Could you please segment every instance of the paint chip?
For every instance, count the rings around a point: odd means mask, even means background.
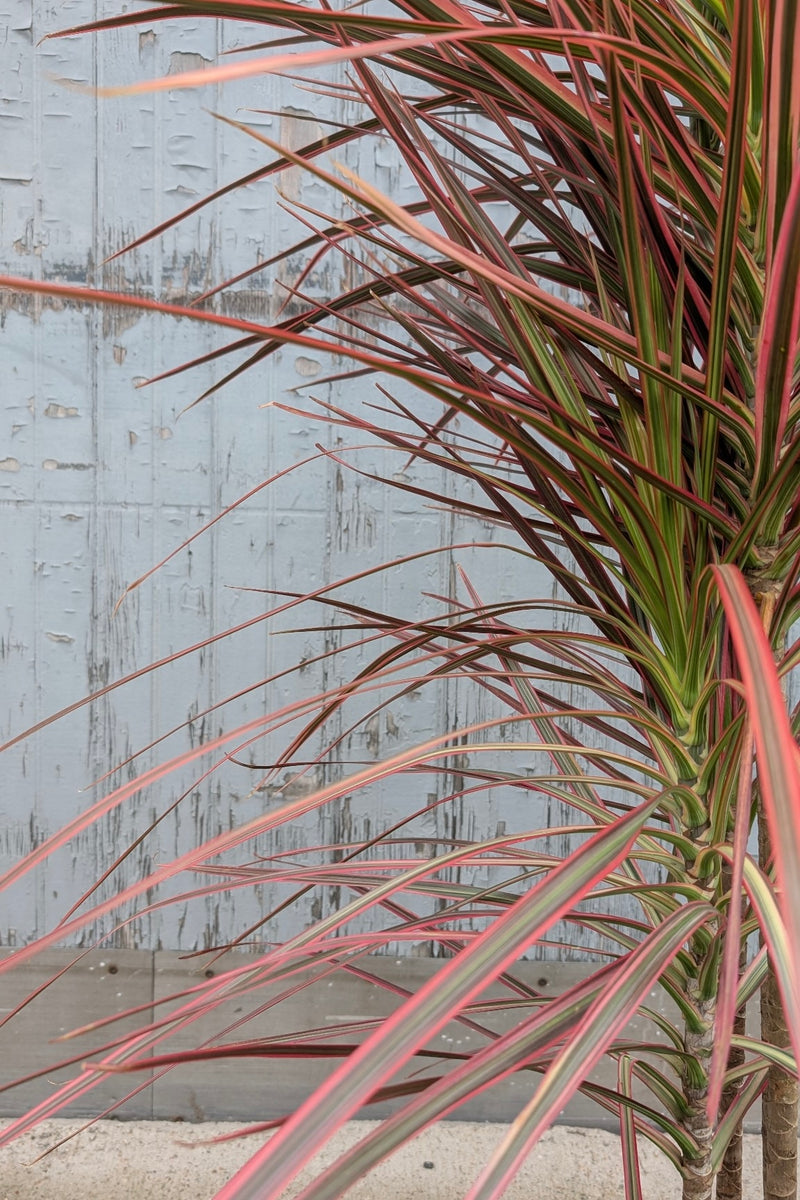
[[[51,471],[54,470],[76,470],[80,471],[91,470],[94,465],[90,463],[70,462],[60,462],[54,459],[45,459],[42,463],[43,469]]]
[[[66,406],[51,401],[44,410],[45,417],[57,419],[73,417],[77,417],[79,414],[77,407],[70,406]]]
[[[294,365],[297,372],[304,377],[313,377],[319,374],[321,369],[321,365],[317,360],[304,356],[298,356],[295,360]]]
[[[72,643],[75,641],[74,637],[65,633],[59,633],[48,631],[46,631],[46,637],[54,642],[61,643]]]
[[[0,470],[14,473],[20,471],[20,463],[16,458],[8,457],[0,461]]]
[[[212,60],[197,52],[175,51],[170,54],[169,68],[166,74],[173,75],[196,70],[201,70],[211,64]]]

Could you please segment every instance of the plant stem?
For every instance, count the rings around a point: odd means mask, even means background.
[[[716,1200],[742,1200],[743,1132],[742,1123],[740,1119],[728,1144],[717,1179],[716,1188]],[[745,1052],[740,1046],[730,1046],[727,1063],[728,1070],[741,1066],[745,1060]],[[722,1094],[722,1113],[726,1112],[736,1098],[739,1089],[737,1084],[732,1084],[725,1087]],[[732,1031],[735,1036],[744,1036],[746,1032],[746,1012],[744,1007],[736,1012]],[[729,864],[724,864],[722,871],[722,892],[730,892],[732,883],[732,871]],[[743,973],[747,965],[747,945],[743,940],[740,950],[739,959],[739,974]]]
[[[797,1193],[798,1106],[798,1081],[774,1066],[768,1072],[766,1087],[762,1097],[762,1167],[764,1200],[795,1200]],[[760,994],[761,1016],[761,1036],[764,1042],[785,1049],[790,1048],[790,1037],[775,973],[770,959],[770,966]],[[765,868],[771,859],[771,844],[764,815],[759,804],[759,862]]]
[[[707,1114],[707,1069],[713,1049],[714,1025],[716,1010],[716,996],[705,1000],[699,998],[697,981],[690,981],[689,989],[703,1026],[698,1032],[687,1029],[685,1037],[685,1050],[696,1059],[703,1069],[705,1079],[701,1087],[692,1086],[687,1079],[685,1087],[685,1095],[691,1110],[685,1121],[686,1130],[692,1134],[699,1147],[699,1154],[693,1159],[685,1158],[682,1166],[683,1182],[683,1200],[711,1200],[714,1184],[714,1178],[711,1159],[714,1131]]]
[[[762,1171],[764,1200],[796,1200],[798,1179],[797,1166],[798,1134],[798,1081],[773,1065],[768,1072],[766,1085],[762,1098]],[[789,1049],[791,1042],[779,987],[770,954],[768,973],[760,993],[761,1037],[764,1042],[782,1049]],[[765,812],[759,797],[758,812],[758,841],[759,863],[766,873],[772,866],[772,844]],[[776,588],[754,589],[754,597],[759,608],[764,629],[769,634],[777,596]]]
[[[716,1200],[742,1200],[742,1122],[739,1121],[727,1147],[717,1179],[716,1192]],[[728,1056],[728,1069],[741,1066],[745,1059],[744,1049],[732,1046]],[[735,1100],[738,1090],[735,1084],[723,1089],[722,1102],[722,1111],[726,1111]],[[740,1010],[736,1015],[733,1027],[734,1035],[745,1035],[745,1012]]]

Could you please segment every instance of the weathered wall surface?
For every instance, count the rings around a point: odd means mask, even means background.
[[[336,433],[262,406],[319,377],[321,399],[374,397],[371,383],[325,384],[331,365],[288,349],[195,408],[183,412],[222,372],[217,362],[140,389],[136,384],[220,346],[220,336],[189,321],[3,296],[0,435],[2,738],[9,738],[96,689],[265,611],[264,588],[303,592],[420,548],[497,538],[496,530],[463,528],[420,501],[379,487],[325,459],[280,479],[182,551],[113,611],[125,587],[258,482],[313,454],[317,439],[334,446]],[[115,12],[115,0],[32,5],[28,0],[5,0],[0,9],[0,247],[3,272],[137,291],[143,295],[182,303],[302,237],[304,229],[279,206],[272,182],[254,184],[200,211],[162,237],[108,262],[130,240],[270,158],[264,147],[204,111],[266,110],[252,119],[267,135],[298,145],[325,121],[342,117],[339,101],[296,91],[286,79],[260,79],[226,87],[97,101],[90,89],[209,63],[247,31],[185,23],[41,42],[45,33]],[[112,770],[106,787],[151,764],[332,682],[335,669],[312,662],[299,674],[274,678],[342,637],[330,632],[277,633],[333,621],[329,611],[285,613],[134,681],[10,750],[3,760],[0,829],[2,861],[13,861],[97,796],[93,782]],[[114,892],[147,868],[276,802],[255,772],[230,764],[196,785],[197,767],[168,775],[72,842],[0,912],[0,945],[15,945],[50,927],[114,859],[185,792],[175,811],[136,847],[98,894]],[[417,614],[427,593],[449,595],[456,586],[456,563],[464,566],[487,600],[549,594],[550,582],[503,551],[462,549],[428,557],[392,575],[349,587],[348,597]],[[113,935],[118,948],[183,949],[213,945],[237,935],[279,898],[266,886],[144,915]],[[443,684],[405,699],[340,744],[332,772],[485,715],[484,700],[461,685]],[[374,833],[436,798],[436,780],[353,797],[264,841],[260,849],[285,849]],[[433,811],[422,834],[470,835],[561,821],[558,813],[497,794]],[[302,264],[295,259],[246,281],[228,302],[230,310],[262,320],[276,313]],[[400,195],[404,181],[387,147],[376,145],[357,167]],[[290,198],[335,213],[337,201],[295,172],[283,186]],[[359,451],[362,468],[390,476],[404,465],[385,449]],[[303,284],[313,294],[330,295],[342,285],[333,261]],[[303,926],[320,902],[309,899],[281,918],[283,935]],[[267,762],[281,743],[277,737],[244,751],[245,761]],[[131,764],[113,769],[172,729],[178,732]],[[254,687],[231,706],[207,712],[226,696]],[[416,466],[417,480],[438,486]]]

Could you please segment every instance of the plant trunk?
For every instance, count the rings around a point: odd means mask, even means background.
[[[692,997],[692,990],[696,990],[696,983],[690,982],[690,996],[694,1002],[703,1025],[699,1032],[686,1031],[685,1050],[697,1060],[705,1076],[703,1085],[698,1087],[686,1083],[685,1094],[691,1110],[684,1123],[687,1130],[695,1139],[699,1148],[699,1154],[693,1159],[684,1158],[682,1166],[683,1184],[682,1200],[712,1200],[714,1181],[711,1158],[714,1132],[706,1111],[708,1090],[707,1077],[713,1046],[716,999],[700,1000],[696,994]]]
[[[742,1165],[743,1135],[742,1122],[740,1119],[728,1144],[717,1179],[716,1190],[716,1200],[742,1200]],[[722,1095],[722,1113],[726,1113],[737,1097],[739,1085],[735,1083],[724,1088]],[[729,1051],[727,1064],[729,1069],[741,1066],[745,1060],[745,1052],[741,1047],[731,1046]],[[744,1007],[736,1012],[733,1025],[733,1036],[744,1036],[746,1032],[746,1012]],[[724,891],[730,891],[732,882],[732,870],[727,863],[722,870],[722,886]],[[744,941],[741,946],[739,958],[739,975],[743,973],[747,965],[747,947]],[[743,900],[741,908],[746,908]]]
[[[797,1080],[773,1066],[768,1073],[766,1088],[762,1096],[762,1164],[764,1200],[795,1200],[797,1193],[798,1105],[798,1085]],[[781,999],[774,973],[771,967],[761,991],[761,1036],[765,1042],[784,1049],[791,1047]]]
[[[773,1065],[769,1070],[765,1089],[762,1095],[762,1171],[764,1200],[797,1200],[798,1104],[798,1081]],[[762,1041],[783,1049],[790,1048],[791,1043],[779,988],[770,955],[767,975],[760,994]],[[772,844],[766,816],[759,797],[758,814],[758,837],[759,865],[767,872],[772,868]],[[769,635],[776,597],[775,587],[764,592],[754,588],[754,597],[759,608],[765,632]]]
[[[716,1200],[742,1200],[742,1122],[739,1121],[727,1147],[717,1179],[716,1192]],[[728,1069],[743,1065],[745,1058],[745,1051],[740,1047],[731,1047],[728,1057]],[[722,1096],[722,1112],[726,1112],[738,1094],[738,1086],[734,1084],[724,1089]],[[736,1015],[733,1027],[733,1034],[743,1036],[745,1032],[745,1012],[741,1009]]]
[[[798,1104],[798,1081],[773,1065],[768,1072],[766,1088],[762,1096],[762,1167],[764,1200],[797,1200]],[[760,993],[762,1041],[784,1049],[790,1048],[790,1039],[777,980],[770,960],[768,972]],[[771,859],[771,845],[764,814],[759,810],[759,861],[765,869]]]

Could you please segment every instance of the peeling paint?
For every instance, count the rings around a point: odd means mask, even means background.
[[[149,281],[135,275],[127,275],[122,268],[114,269],[115,263],[103,264],[102,288],[111,291],[130,291],[145,297],[167,303],[189,303],[209,287],[211,256],[210,252],[189,256],[183,263],[172,268],[174,284],[168,279],[159,294],[155,295]],[[300,310],[300,302],[293,299],[287,300],[284,292],[272,289],[254,287],[238,289],[217,298],[221,315],[253,320],[269,321],[280,310],[283,316],[292,315]],[[44,312],[90,311],[90,307],[82,301],[2,290],[0,294],[0,320],[5,313],[14,312],[38,321]],[[101,310],[103,339],[117,337],[138,324],[143,317],[140,310],[109,306]],[[92,267],[90,263],[75,263],[58,270],[47,269],[41,273],[44,280],[86,286],[92,278]],[[281,277],[285,281],[297,278],[302,265],[289,263]],[[118,239],[119,244],[105,250],[109,256],[122,248],[126,239]],[[141,374],[133,383],[146,383],[149,377]],[[27,247],[23,252],[28,256],[39,252]],[[323,286],[317,276],[313,281],[318,288]],[[13,273],[20,273],[16,266]]]
[[[304,146],[319,139],[322,135],[322,128],[314,118],[314,114],[308,110],[297,108],[293,106],[283,106],[280,111],[279,142],[291,150],[299,150]],[[280,174],[278,187],[281,194],[285,199],[295,202],[301,200],[303,185],[308,176],[302,168],[293,166]]]
[[[256,790],[267,792],[271,799],[296,799],[308,795],[320,786],[321,781],[317,769],[307,772],[285,773],[282,782],[277,784],[265,783],[258,785]]]
[[[319,374],[321,370],[321,364],[317,360],[303,356],[298,356],[295,360],[294,365],[297,372],[304,377],[313,377]]]
[[[42,468],[48,471],[88,471],[94,469],[94,463],[68,462],[62,462],[49,458],[42,461]]]
[[[172,75],[203,69],[211,64],[213,60],[195,52],[173,51],[170,56],[167,74]]]
[[[376,713],[368,719],[364,727],[364,733],[367,752],[376,758],[380,750],[380,715]]]
[[[71,418],[79,416],[79,412],[76,406],[65,406],[51,401],[44,410],[44,416],[50,418],[58,419],[65,418]]]
[[[3,471],[15,473],[20,470],[20,463],[16,458],[8,457],[0,461],[0,471]]]
[[[45,636],[53,642],[60,643],[70,644],[75,641],[74,637],[65,633],[46,631]]]
[[[25,224],[23,235],[13,241],[12,245],[16,254],[22,256],[28,256],[35,252],[34,243],[34,229],[33,220],[29,219]]]

